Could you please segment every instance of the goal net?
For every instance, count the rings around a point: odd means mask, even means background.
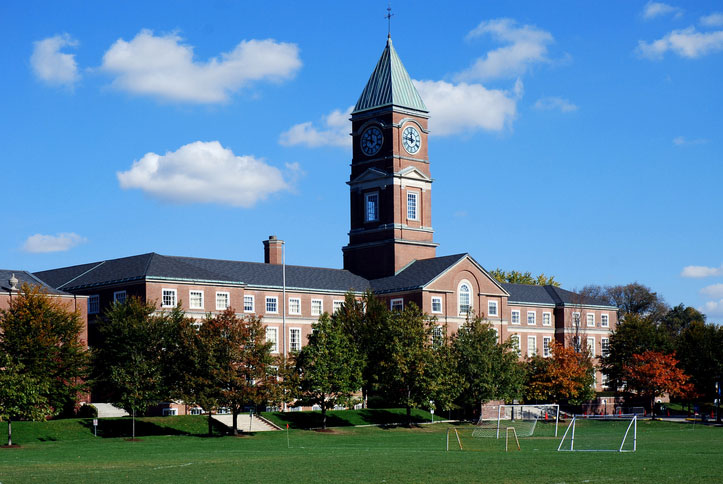
[[[575,415],[568,425],[558,447],[558,451],[579,451],[600,452],[604,451],[627,452],[636,452],[637,436],[637,414],[622,414],[620,415],[599,415],[593,416]]]
[[[555,404],[530,405],[504,404],[502,405],[483,405],[479,419],[472,434],[473,437],[486,437],[497,438],[504,437],[506,428],[514,428],[518,437],[529,437],[534,435],[537,429],[545,428],[542,433],[557,436],[557,425],[559,418],[559,406]]]

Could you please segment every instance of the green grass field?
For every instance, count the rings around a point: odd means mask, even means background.
[[[328,432],[302,430],[262,433],[235,438],[228,436],[203,437],[206,427],[205,417],[168,417],[140,420],[138,430],[143,436],[140,441],[131,442],[112,435],[126,431],[130,423],[126,418],[105,422],[103,437],[94,437],[88,420],[63,420],[39,423],[21,422],[14,424],[14,437],[20,448],[0,449],[0,483],[31,482],[292,482],[296,483],[385,482],[455,483],[472,482],[507,483],[716,483],[722,481],[720,459],[723,448],[723,429],[687,424],[641,421],[638,425],[638,451],[634,453],[557,452],[558,441],[550,424],[539,423],[534,437],[520,439],[522,451],[504,452],[504,440],[471,438],[472,427],[443,424],[421,425],[410,429],[399,427],[337,427]],[[340,422],[361,421],[395,417],[384,413],[374,416],[346,413],[337,416]],[[460,451],[453,436],[449,452],[445,452],[445,437],[449,428],[458,430],[465,451]],[[0,439],[5,438],[5,423],[0,423]],[[303,422],[312,417],[294,417]]]

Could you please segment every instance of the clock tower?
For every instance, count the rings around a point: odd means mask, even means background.
[[[353,143],[350,185],[350,221],[349,244],[343,248],[345,269],[369,279],[391,276],[414,260],[434,258],[437,244],[433,242],[433,230],[431,224],[431,182],[428,154],[428,111],[397,54],[389,37],[384,50],[351,115]]]

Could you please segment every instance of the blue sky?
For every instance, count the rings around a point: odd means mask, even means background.
[[[341,268],[341,247],[347,242],[350,147],[348,109],[355,103],[383,49],[387,33],[386,2],[218,2],[3,2],[0,6],[0,87],[0,144],[3,148],[4,228],[0,244],[0,267],[33,271],[154,251],[162,254],[262,261],[262,240],[274,233],[287,242],[287,263]],[[715,322],[723,322],[723,89],[723,6],[718,2],[625,2],[454,2],[398,1],[393,3],[392,36],[396,49],[431,112],[429,148],[433,178],[433,222],[439,255],[469,252],[488,270],[496,267],[553,275],[567,288],[638,281],[660,292],[669,304],[683,303],[701,309]]]

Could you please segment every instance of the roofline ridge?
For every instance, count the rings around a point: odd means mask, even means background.
[[[164,257],[183,259],[205,260],[209,261],[226,262],[234,263],[253,264],[263,266],[275,267],[276,266],[281,267],[281,264],[271,264],[263,262],[234,260],[228,259],[220,259],[200,257],[184,256],[169,256],[158,254],[154,254]],[[285,264],[287,268],[291,267],[315,269],[333,271],[347,272],[357,277],[364,278],[353,273],[346,269],[341,269],[324,267],[299,265],[289,264]]]
[[[79,278],[85,275],[99,267],[104,264],[105,264],[106,261],[100,261],[102,262],[98,263],[86,271],[79,274],[75,277],[74,277],[57,287],[56,289],[61,290],[59,289],[69,284]]]

